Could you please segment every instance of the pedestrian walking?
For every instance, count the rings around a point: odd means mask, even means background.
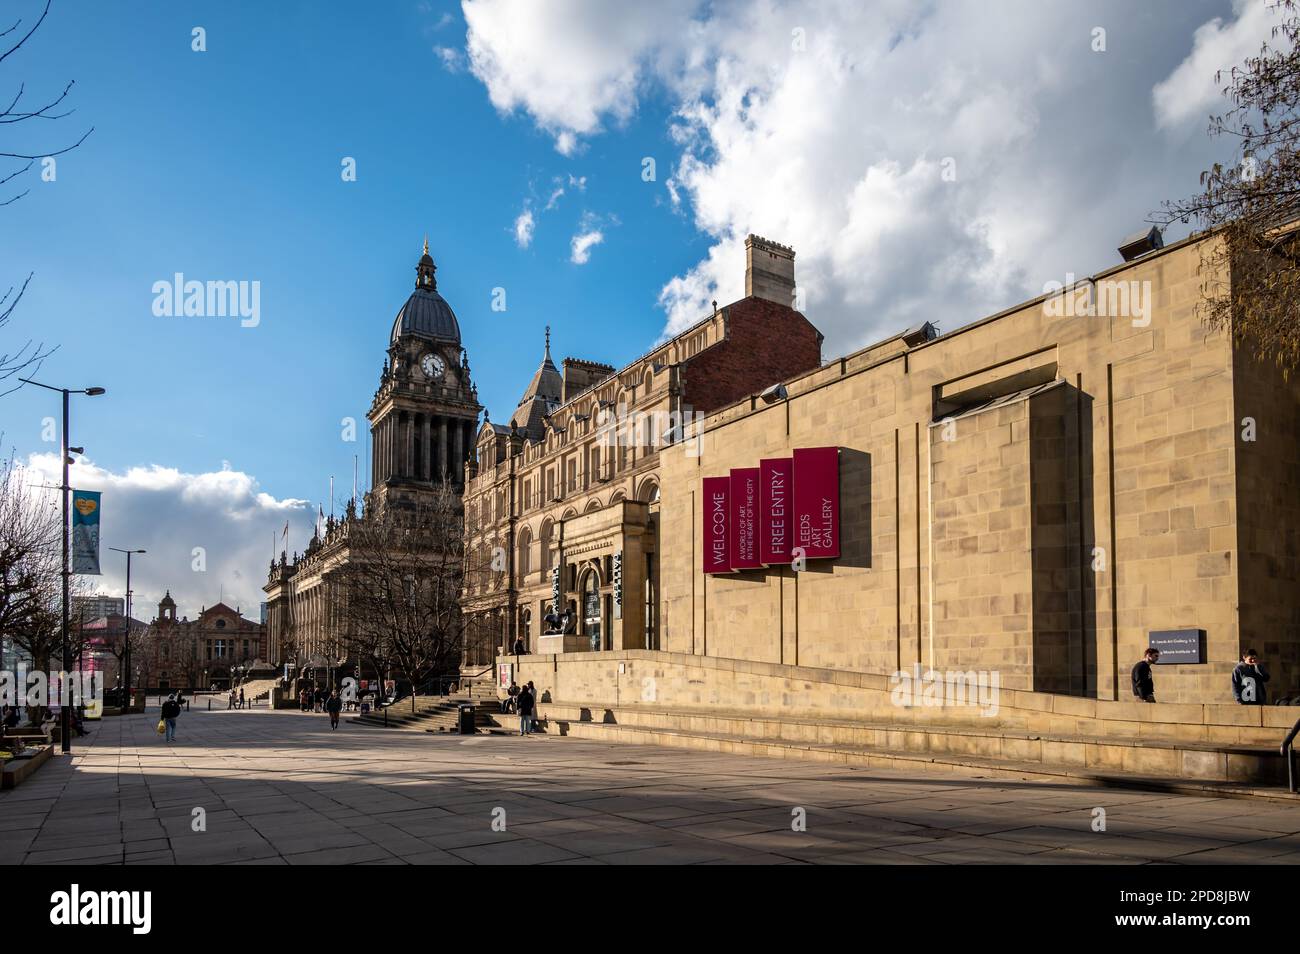
[[[1143,658],[1133,667],[1131,675],[1133,695],[1140,701],[1150,703],[1155,703],[1153,672],[1151,667],[1159,660],[1160,650],[1150,646],[1144,653]]]
[[[516,702],[520,716],[520,735],[524,736],[532,732],[533,713],[535,700],[530,687],[523,687],[516,698]]]
[[[239,688],[238,704],[238,708],[242,710],[245,708],[245,695],[243,687]]]
[[[1253,648],[1246,651],[1232,673],[1232,688],[1234,699],[1241,705],[1265,705],[1267,700],[1266,684],[1270,678],[1266,668]]]
[[[169,743],[175,741],[177,719],[180,713],[180,706],[173,693],[163,704],[161,708],[161,716],[165,724],[165,735],[164,742]]]
[[[342,706],[342,702],[337,691],[334,691],[327,702],[326,707],[330,717],[331,730],[337,729],[339,722]]]
[[[228,694],[228,711],[235,707],[235,701],[236,697],[233,689],[231,689]]]
[[[308,700],[307,691],[305,688],[300,689],[299,696],[300,711],[306,712],[308,708],[307,698]]]

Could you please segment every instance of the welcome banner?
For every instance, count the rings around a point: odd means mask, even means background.
[[[703,478],[702,522],[704,531],[703,568],[705,573],[715,574],[732,572],[729,524],[730,476]]]
[[[73,490],[72,536],[72,573],[100,576],[100,492]]]

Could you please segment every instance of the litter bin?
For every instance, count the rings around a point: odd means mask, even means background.
[[[458,730],[460,734],[474,734],[476,720],[475,718],[476,706],[472,704],[461,704],[458,708]]]

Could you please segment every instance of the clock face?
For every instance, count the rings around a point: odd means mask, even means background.
[[[440,356],[433,354],[426,354],[421,361],[421,367],[427,377],[435,379],[441,379],[445,371],[445,364]]]

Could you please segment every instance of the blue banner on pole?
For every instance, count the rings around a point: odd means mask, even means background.
[[[100,492],[73,490],[72,536],[72,572],[77,574],[100,575]]]

